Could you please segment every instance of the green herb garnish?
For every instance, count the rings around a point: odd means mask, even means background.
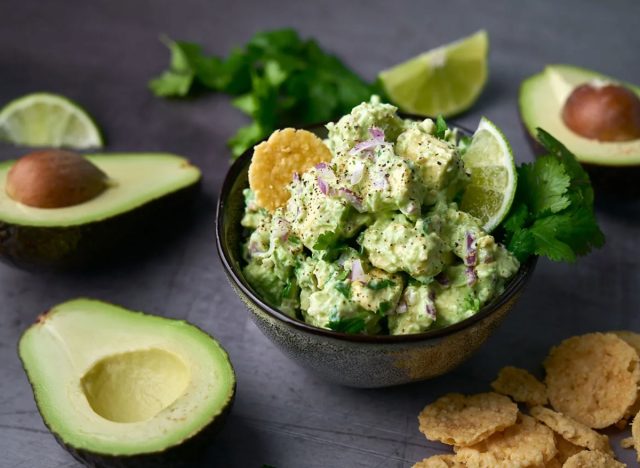
[[[440,139],[445,139],[445,135],[448,128],[446,122],[443,117],[439,115],[436,120],[436,129],[435,136]]]
[[[351,297],[351,286],[349,283],[341,282],[337,282],[335,285],[335,289],[339,291],[344,297],[349,298]]]
[[[505,245],[520,261],[524,261],[531,255],[546,256],[552,260],[572,262],[576,260],[577,256],[587,254],[592,248],[604,245],[604,236],[597,223],[593,209],[593,191],[588,175],[568,149],[544,130],[538,128],[538,138],[549,154],[538,158],[534,163],[518,166],[518,185],[514,201],[509,214],[502,225],[505,232]]]
[[[287,280],[282,290],[281,296],[283,299],[290,298],[292,294],[293,290],[293,283],[289,280]]]
[[[364,330],[366,325],[364,319],[361,317],[350,317],[337,320],[331,320],[327,326],[332,330],[345,333],[357,334]]]
[[[391,309],[392,305],[392,303],[388,301],[382,301],[379,305],[377,311],[378,315],[384,315]]]
[[[171,52],[170,68],[148,84],[156,96],[169,97],[184,97],[198,87],[235,96],[233,105],[252,118],[252,123],[240,129],[228,142],[235,158],[278,128],[292,125],[301,126],[335,119],[350,112],[351,108],[369,99],[372,94],[380,94],[379,86],[368,84],[346,66],[336,57],[323,51],[315,40],[303,40],[292,28],[257,33],[244,47],[235,49],[225,58],[205,55],[199,45],[180,41],[164,40]]]
[[[396,283],[394,281],[386,279],[379,280],[377,279],[373,279],[368,282],[367,285],[368,288],[376,291],[379,290],[384,289],[388,287],[395,286]]]

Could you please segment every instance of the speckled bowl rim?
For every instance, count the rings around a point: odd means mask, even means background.
[[[224,236],[225,206],[232,188],[240,174],[247,170],[251,160],[253,149],[251,148],[234,161],[226,175],[218,197],[216,215],[216,227],[215,231],[217,250],[225,271],[234,284],[257,307],[279,321],[300,331],[344,341],[375,344],[392,343],[407,343],[441,338],[455,333],[479,322],[499,310],[507,303],[524,287],[534,270],[537,262],[537,257],[533,256],[520,266],[519,270],[506,286],[502,294],[495,298],[473,315],[464,320],[449,326],[420,333],[401,335],[371,335],[349,334],[320,328],[294,318],[264,302],[245,279],[243,274],[235,268],[231,253],[227,251],[222,240]],[[450,127],[455,127],[463,134],[469,135],[473,133],[465,128],[449,123]],[[323,127],[324,123],[308,127],[310,129]],[[403,115],[403,117],[414,118],[414,116]]]

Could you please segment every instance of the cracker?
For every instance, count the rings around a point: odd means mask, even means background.
[[[426,458],[414,464],[412,468],[463,468],[466,466],[459,462],[456,456],[452,454],[448,454],[444,455],[437,455]]]
[[[634,418],[632,425],[632,435],[634,446],[636,450],[637,454],[637,460],[640,461],[640,412]]]
[[[319,137],[309,131],[286,128],[272,133],[268,140],[261,143],[255,147],[249,170],[249,180],[250,188],[254,191],[257,205],[272,212],[277,208],[285,205],[290,195],[288,186],[293,179],[295,173],[301,174],[318,163],[330,161],[332,157],[330,150]]]
[[[456,447],[457,458],[468,466],[479,467],[533,467],[544,466],[554,458],[557,452],[553,432],[546,426],[537,422],[534,418],[524,415],[520,415],[517,423],[501,432],[494,434],[478,444],[468,447]]]
[[[546,387],[531,374],[526,370],[510,366],[507,366],[500,370],[499,374],[496,380],[491,383],[492,388],[499,393],[509,396],[517,402],[525,403],[530,406],[543,405],[547,403]]]
[[[548,462],[546,463],[544,468],[562,468],[563,463],[558,460],[557,458],[553,458]]]
[[[586,426],[576,421],[571,418],[547,408],[538,406],[533,408],[530,412],[532,416],[546,425],[569,442],[580,447],[587,448],[591,450],[599,450],[608,453],[612,453],[607,435],[600,434]]]
[[[636,399],[640,377],[639,357],[633,348],[614,334],[591,333],[566,339],[558,346],[553,348],[544,363],[547,374],[546,379],[548,398],[554,409],[592,428],[604,428],[616,423],[623,418]]]
[[[620,441],[620,446],[623,448],[627,449],[634,448],[635,444],[634,443],[633,437],[629,437],[625,438]]]
[[[636,353],[640,356],[640,334],[631,331],[623,330],[619,330],[621,331],[616,331],[610,332],[622,339],[635,349]]]
[[[584,450],[572,456],[564,463],[563,468],[624,468],[626,465],[616,460],[611,456],[603,452]]]
[[[570,457],[584,450],[584,447],[579,446],[572,443],[567,440],[563,437],[556,433],[555,436],[556,447],[558,452],[555,458],[562,464]]]
[[[491,392],[468,396],[455,393],[446,395],[425,407],[418,417],[420,431],[424,433],[429,440],[436,440],[450,445],[463,446],[476,444],[496,432],[504,429],[512,425],[516,422],[518,411],[517,405],[505,396]]]

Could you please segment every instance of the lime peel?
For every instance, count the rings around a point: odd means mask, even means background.
[[[475,34],[425,52],[380,73],[379,78],[388,96],[402,111],[425,116],[442,115],[446,117],[459,113],[467,109],[476,101],[485,85],[488,74],[488,60],[489,41],[486,31],[480,30]]]
[[[77,149],[98,148],[103,147],[103,140],[96,124],[86,111],[74,102],[63,96],[50,93],[40,92],[26,95],[11,101],[0,110],[0,139],[18,145],[38,147],[64,147]]]
[[[483,116],[473,136],[472,142],[463,156],[465,166],[471,173],[471,181],[461,201],[461,209],[481,219],[485,231],[490,232],[507,216],[515,195],[517,184],[517,175],[512,151],[508,141],[499,128]]]

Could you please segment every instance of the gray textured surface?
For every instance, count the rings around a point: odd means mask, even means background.
[[[475,357],[452,374],[432,381],[398,388],[364,391],[332,386],[315,378],[286,359],[260,334],[227,283],[213,247],[213,213],[215,198],[229,161],[224,142],[244,120],[223,96],[210,95],[193,101],[171,102],[155,99],[145,88],[146,80],[166,66],[167,52],[157,39],[160,34],[202,42],[209,51],[222,54],[246,40],[257,30],[288,25],[316,38],[366,77],[373,78],[377,71],[412,55],[484,27],[489,31],[492,45],[490,82],[478,104],[458,121],[473,128],[480,115],[486,114],[506,131],[520,161],[532,158],[520,128],[516,104],[518,82],[547,63],[575,63],[637,83],[640,76],[638,21],[640,2],[569,1],[559,2],[460,1],[434,2],[297,1],[277,2],[134,1],[67,1],[3,0],[0,4],[0,103],[36,89],[60,92],[82,103],[104,128],[111,150],[162,150],[185,154],[203,168],[205,197],[197,223],[164,250],[123,267],[81,276],[31,274],[0,265],[0,466],[32,468],[77,465],[55,442],[41,422],[15,351],[19,334],[40,312],[65,299],[86,294],[147,312],[189,319],[219,339],[229,352],[238,374],[237,404],[223,433],[211,445],[208,464],[229,467],[260,467],[264,462],[281,467],[404,467],[444,447],[426,441],[418,431],[416,416],[425,403],[447,391],[484,391],[501,366],[511,364],[537,370],[550,345],[568,336],[588,331],[625,328],[640,332],[640,261],[637,248],[640,223],[640,205],[601,203],[598,215],[609,240],[605,248],[571,266],[542,262],[522,300],[496,334]],[[0,145],[0,160],[19,156],[20,149]],[[615,437],[616,450],[632,465],[632,452],[620,450]]]

